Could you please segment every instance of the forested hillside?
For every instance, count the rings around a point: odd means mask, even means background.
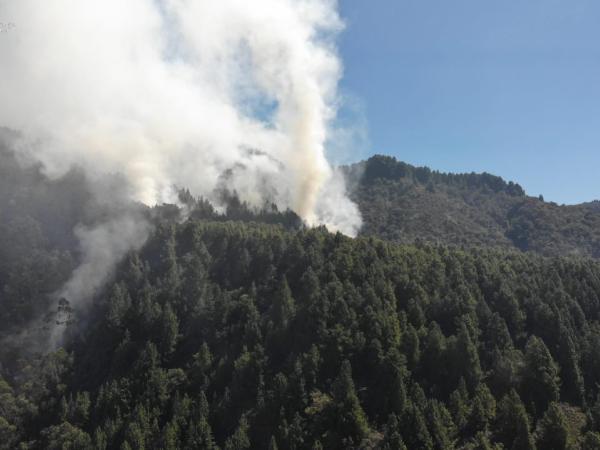
[[[414,242],[420,239],[430,242],[459,245],[497,246],[535,252],[550,256],[573,255],[600,257],[600,202],[569,206],[562,206],[544,201],[540,198],[527,196],[520,186],[489,174],[443,174],[424,167],[414,167],[387,156],[375,156],[366,161],[344,168],[353,189],[353,196],[361,210],[364,222],[362,233],[401,242]]]
[[[162,205],[151,208],[123,200],[119,192],[121,180],[117,177],[106,180],[102,198],[90,189],[89,181],[81,171],[75,168],[62,177],[53,180],[44,175],[39,165],[22,167],[10,149],[10,134],[0,127],[0,338],[3,344],[0,348],[1,353],[25,349],[34,344],[37,339],[46,339],[39,332],[56,320],[56,293],[82,261],[82,251],[76,230],[83,226],[93,226],[122,212],[135,213],[145,222],[154,223],[180,220],[181,209],[173,205]],[[186,191],[181,191],[181,203],[192,209],[189,217],[194,220],[255,220],[267,223],[280,223],[289,229],[303,226],[300,220],[293,212],[279,212],[273,207],[259,211],[252,211],[227,192],[223,192],[228,208],[218,215],[211,204],[201,199],[195,199]],[[27,347],[22,344],[27,333]]]
[[[417,243],[389,242],[368,235],[353,240],[322,228],[306,229],[295,214],[270,207],[255,212],[224,191],[225,211],[218,214],[208,202],[181,191],[179,206],[107,205],[91,194],[86,178],[76,170],[52,182],[35,167],[23,170],[5,148],[0,156],[0,449],[371,449],[600,449],[600,263],[593,258],[544,256],[518,251],[509,237],[496,241],[477,229],[464,240],[446,242],[465,246],[426,243],[439,231],[435,222]],[[71,308],[72,299],[55,296],[83,258],[76,231],[78,224],[94,225],[115,213],[115,207],[132,209],[154,228],[145,246],[128,254],[86,307]],[[368,168],[357,195],[403,191],[449,199],[468,190],[486,206],[496,202],[538,202],[541,208],[559,208],[525,196],[520,187],[490,176],[436,174],[383,159],[378,172]],[[42,345],[56,326],[65,334],[60,350]],[[372,234],[373,220],[366,213],[366,234]],[[540,249],[541,254],[559,251],[557,246]],[[598,214],[597,205],[580,206]],[[68,312],[66,320],[57,320],[60,311]],[[530,240],[541,235],[531,230]]]
[[[279,225],[192,221],[179,225],[162,223],[142,251],[130,254],[119,269],[117,278],[98,295],[91,313],[75,318],[66,349],[35,358],[4,360],[0,420],[3,448],[16,448],[18,442],[30,442],[21,448],[226,448],[390,448],[515,448],[597,448],[600,436],[600,404],[596,401],[600,379],[600,333],[599,322],[600,264],[591,260],[551,259],[509,252],[481,250],[461,251],[441,247],[396,245],[373,239],[351,239],[322,230],[286,231]]]

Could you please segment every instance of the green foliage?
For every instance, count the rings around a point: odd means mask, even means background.
[[[62,424],[49,427],[41,432],[42,437],[45,443],[45,448],[49,450],[87,450],[91,448],[92,442],[90,437],[88,434],[67,422],[63,422]]]
[[[538,426],[537,435],[538,435],[537,442],[539,449],[558,450],[563,450],[568,448],[568,434],[566,418],[557,403],[551,403],[548,409],[544,415]]]
[[[342,364],[339,374],[333,385],[332,400],[332,419],[335,424],[335,429],[343,441],[350,439],[354,442],[358,442],[367,437],[369,430],[367,418],[361,406],[356,393],[349,360],[345,360]]]
[[[512,391],[499,402],[495,427],[495,435],[497,440],[507,448],[518,450],[531,450],[535,449],[534,440],[530,430],[530,424],[528,415],[522,402],[518,395],[515,391]]]
[[[242,416],[239,424],[236,430],[232,436],[227,439],[224,446],[225,450],[244,450],[250,448],[250,442],[247,434],[249,426],[247,422],[245,417]]]
[[[402,439],[400,428],[400,424],[396,415],[395,414],[391,414],[385,427],[384,432],[384,438],[381,446],[383,450],[406,450],[406,447]]]
[[[566,422],[568,445],[593,445],[600,422],[600,404],[595,404],[600,380],[600,262],[574,258],[551,258],[495,249],[458,249],[441,246],[395,244],[368,237],[352,239],[321,229],[287,229],[281,225],[215,220],[164,221],[164,212],[146,246],[126,256],[107,285],[97,292],[85,317],[76,313],[63,350],[44,355],[25,352],[21,341],[0,352],[0,446],[7,448],[62,448],[135,449],[220,448],[235,449],[374,448],[397,449],[535,449],[560,439],[563,421],[553,408],[557,401]]]
[[[525,351],[525,364],[522,377],[522,385],[523,398],[526,404],[532,406],[536,412],[545,411],[549,403],[559,399],[560,386],[560,378],[558,374],[559,370],[552,357],[549,350],[541,339],[533,335],[526,344]]]

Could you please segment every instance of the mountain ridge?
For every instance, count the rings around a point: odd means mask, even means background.
[[[600,202],[596,201],[574,205],[559,205],[553,202],[545,202],[542,197],[529,197],[519,184],[488,173],[467,173],[461,174],[443,173],[424,167],[415,167],[389,156],[375,155],[367,160],[340,168],[347,177],[352,199],[359,205],[364,220],[361,235],[372,235],[398,242],[414,242],[420,240],[451,245],[486,246],[513,248],[523,251],[533,251],[547,256],[572,255],[599,258],[600,254]]]

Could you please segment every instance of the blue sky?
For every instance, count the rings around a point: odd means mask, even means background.
[[[365,152],[390,154],[410,163],[453,172],[487,171],[520,183],[530,195],[543,194],[546,199],[562,203],[575,203],[600,198],[600,0],[339,0],[341,12],[348,26],[340,39],[340,50],[346,68],[340,88],[354,106],[342,113],[342,118],[363,113],[367,119],[369,141]]]

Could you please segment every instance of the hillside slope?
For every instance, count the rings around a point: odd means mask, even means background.
[[[0,448],[56,449],[60,448],[103,449],[267,449],[444,449],[509,448],[567,448],[546,445],[554,440],[578,449],[582,439],[596,443],[600,426],[599,314],[600,264],[592,260],[546,258],[514,252],[482,250],[451,250],[441,247],[397,245],[369,238],[350,239],[321,229],[289,231],[278,225],[202,221],[159,225],[144,248],[130,254],[120,266],[116,278],[96,296],[92,310],[74,320],[66,349],[28,360],[8,360],[0,377],[0,432],[5,438]]]
[[[56,293],[83,259],[74,229],[77,224],[93,225],[112,215],[112,204],[98,204],[88,192],[86,179],[75,170],[58,180],[48,180],[38,168],[21,169],[8,150],[0,148],[0,359],[0,449],[152,449],[217,448],[228,449],[453,449],[493,448],[492,442],[511,448],[547,448],[554,438],[574,448],[592,448],[600,433],[600,263],[590,258],[551,258],[515,251],[515,222],[505,218],[531,217],[530,203],[545,211],[558,229],[557,217],[572,218],[567,210],[526,197],[520,187],[489,175],[445,175],[407,166],[387,158],[373,158],[363,167],[365,175],[357,189],[366,219],[365,234],[389,235],[396,240],[427,240],[505,248],[452,248],[442,245],[392,243],[371,237],[348,238],[321,228],[306,229],[294,213],[273,208],[255,212],[232,196],[224,214],[218,214],[208,202],[181,191],[186,217],[175,204],[150,208],[130,204],[155,229],[142,249],[129,252],[114,274],[91,298],[88,307],[73,307],[66,320],[55,321]],[[65,331],[64,350],[36,352],[54,321]],[[412,238],[398,226],[404,219],[402,205],[415,216],[405,222]],[[596,218],[598,204],[576,206]],[[539,242],[537,223],[526,238]],[[542,252],[559,252],[561,247],[540,245]],[[586,228],[576,243],[589,240]],[[386,214],[379,230],[374,225]]]
[[[510,247],[551,256],[570,255],[600,258],[600,202],[595,202],[571,206],[561,206],[528,196],[519,185],[489,174],[444,174],[421,167],[414,167],[387,156],[375,156],[366,161],[343,168],[350,182],[353,198],[359,205],[364,221],[362,233],[400,242],[413,242],[420,240],[454,245]]]

